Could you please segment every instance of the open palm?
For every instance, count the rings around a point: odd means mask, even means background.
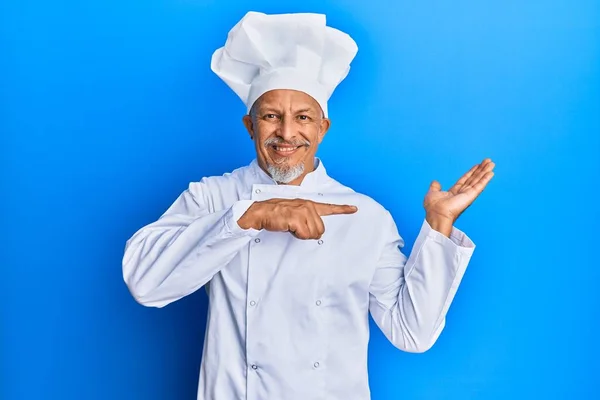
[[[483,162],[474,166],[466,173],[447,191],[442,191],[440,183],[434,180],[431,184],[428,192],[425,197],[423,206],[424,205],[427,215],[450,219],[453,223],[459,217],[464,210],[468,208],[484,189],[494,175],[493,169],[495,165],[488,157]]]

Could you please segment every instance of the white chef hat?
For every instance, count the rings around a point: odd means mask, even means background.
[[[265,92],[276,89],[290,89],[305,92],[318,102],[327,118],[327,102],[337,86],[347,75],[350,69],[350,63],[358,51],[355,41],[348,35],[336,29],[326,26],[326,18],[324,14],[304,13],[268,15],[260,12],[248,12],[229,32],[225,45],[214,52],[211,62],[211,68],[241,99],[249,111],[256,100]]]

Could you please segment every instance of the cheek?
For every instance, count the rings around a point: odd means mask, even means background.
[[[255,132],[255,136],[254,138],[256,142],[258,147],[264,148],[264,142],[271,136],[272,136],[271,132],[263,126],[259,126],[257,130]]]
[[[310,127],[312,128],[306,134],[306,139],[310,141],[311,146],[309,147],[314,148],[319,145],[320,141],[319,133],[319,129]]]

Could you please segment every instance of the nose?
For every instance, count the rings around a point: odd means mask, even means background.
[[[283,139],[287,141],[291,141],[296,135],[293,119],[291,118],[283,118],[280,123],[279,136]]]

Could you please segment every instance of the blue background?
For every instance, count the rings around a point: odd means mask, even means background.
[[[212,52],[224,43],[228,31],[249,9],[271,13],[306,11],[327,13],[329,24],[352,34],[360,48],[350,74],[330,99],[331,129],[318,153],[333,177],[383,203],[393,214],[410,251],[424,214],[421,204],[431,179],[438,179],[446,190],[463,172],[487,156],[496,161],[496,177],[457,223],[478,246],[448,316],[448,325],[433,349],[423,354],[407,354],[393,348],[373,324],[369,363],[373,399],[579,399],[600,398],[598,260],[598,200],[600,137],[600,4],[596,1],[386,1],[306,0],[302,5],[277,1],[110,0],[52,2],[17,0],[0,2],[0,98],[2,237],[0,293],[1,399],[195,399],[207,307],[204,290],[162,309],[144,308],[133,301],[121,278],[121,262],[125,241],[141,226],[157,219],[192,180],[229,171],[250,161],[255,153],[241,123],[244,105],[208,68]]]

